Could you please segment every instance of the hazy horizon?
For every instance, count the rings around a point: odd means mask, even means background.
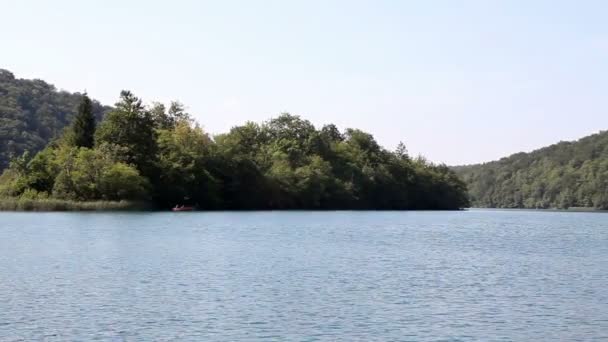
[[[92,97],[112,106],[122,88],[131,90],[146,102],[180,100],[210,134],[220,133],[246,121],[263,121],[284,112],[300,115],[318,126],[333,122],[341,128],[352,127],[371,132],[384,147],[391,149],[403,140],[413,155],[421,154],[433,161],[456,165],[490,161],[522,151],[529,151],[564,140],[574,140],[608,128],[605,97],[608,84],[608,28],[603,19],[608,5],[596,0],[579,3],[540,1],[531,4],[523,1],[499,2],[466,1],[459,4],[443,1],[421,3],[345,1],[293,3],[228,1],[219,3],[184,1],[167,4],[157,1],[108,1],[93,4],[67,0],[51,2],[29,0],[5,4],[0,28],[6,33],[0,68],[8,69],[19,78],[39,78],[71,92],[87,90]]]

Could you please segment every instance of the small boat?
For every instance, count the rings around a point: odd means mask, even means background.
[[[181,205],[183,206],[178,206],[176,205],[173,209],[172,207],[172,211],[176,212],[187,211],[193,211],[194,209],[194,207],[192,206],[187,206]]]

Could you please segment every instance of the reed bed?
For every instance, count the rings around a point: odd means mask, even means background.
[[[124,201],[85,201],[87,202],[53,199],[35,199],[13,198],[0,198],[0,211],[127,211],[150,210],[152,205],[144,202]]]

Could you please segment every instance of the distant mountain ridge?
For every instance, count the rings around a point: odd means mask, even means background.
[[[467,184],[472,205],[476,207],[511,208],[565,208],[581,207],[601,209],[608,209],[608,131],[603,131],[572,142],[562,142],[527,153],[518,153],[496,161],[481,164],[452,167]]]
[[[16,78],[9,70],[0,69],[0,171],[8,166],[9,161],[12,156],[20,155],[25,151],[29,151],[33,154],[41,150],[52,139],[59,136],[63,130],[71,121],[74,116],[82,94],[59,91],[52,85],[44,81],[36,79],[32,80]],[[98,101],[93,101],[93,112],[99,120],[109,108],[102,106]]]

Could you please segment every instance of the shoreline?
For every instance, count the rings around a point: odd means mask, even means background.
[[[501,208],[479,207],[471,207],[464,210],[483,211],[520,211],[543,212],[561,212],[578,213],[576,212],[585,213],[608,213],[608,210],[604,209],[588,208],[575,207],[566,209],[554,208],[545,208],[547,209],[539,208]]]
[[[83,211],[150,211],[152,208],[151,204],[144,202],[122,201],[91,201],[87,202],[53,199],[30,199],[8,198],[0,198],[0,212],[60,212]]]
[[[153,203],[149,202],[121,201],[76,201],[53,199],[30,199],[8,198],[0,198],[0,212],[77,212],[81,211],[98,212],[127,211],[158,212],[172,212],[170,208],[160,208]],[[187,212],[245,212],[268,211],[278,211],[282,212],[295,211],[317,211],[321,212],[342,211],[360,212],[367,211],[376,211],[380,212],[397,211],[424,211],[428,212],[451,211],[463,211],[467,210],[466,208],[452,209],[386,209],[364,208],[329,208],[325,209],[315,208],[287,208],[283,209],[271,208],[238,209],[220,208],[214,209],[197,209]]]
[[[170,208],[166,209],[159,208],[150,202],[124,201],[77,201],[54,199],[32,199],[10,198],[0,198],[0,212],[75,212],[84,211],[95,212],[130,211],[155,212],[162,212],[171,211]],[[241,212],[264,211],[377,211],[381,212],[386,211],[429,211],[427,212],[440,211],[522,211],[537,212],[600,213],[608,213],[608,210],[602,209],[577,207],[568,209],[550,208],[545,209],[539,208],[500,208],[478,207],[469,207],[471,208],[449,209],[385,209],[363,208],[356,209],[350,208],[331,208],[327,209],[311,208],[267,209],[205,209],[195,210],[191,212]]]

